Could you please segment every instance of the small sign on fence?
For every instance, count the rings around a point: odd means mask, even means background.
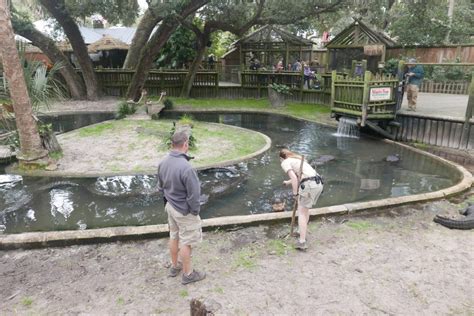
[[[374,88],[370,88],[369,101],[380,101],[391,100],[392,96],[392,88],[390,87],[372,87]]]

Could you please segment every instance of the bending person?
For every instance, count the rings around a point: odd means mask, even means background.
[[[284,185],[291,185],[294,198],[298,200],[298,215],[299,239],[294,248],[305,251],[307,248],[306,240],[307,232],[307,228],[309,220],[309,208],[312,208],[316,203],[323,189],[323,182],[321,177],[305,160],[302,167],[302,174],[299,175],[301,162],[302,157],[299,155],[287,149],[282,149],[279,154],[283,171],[289,176],[289,180],[284,181]],[[301,180],[299,184],[298,180],[299,176]]]

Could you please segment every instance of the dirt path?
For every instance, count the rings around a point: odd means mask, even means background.
[[[165,267],[168,261],[166,239],[30,250],[0,251],[0,314],[174,314],[189,314],[189,299],[197,297],[212,299],[220,306],[217,314],[284,314],[299,315],[332,314],[455,314],[472,315],[474,308],[473,231],[448,230],[432,222],[435,213],[455,214],[462,200],[457,199],[394,208],[378,214],[323,219],[311,222],[310,249],[306,254],[291,249],[292,240],[279,238],[288,231],[288,224],[252,227],[229,231],[207,232],[203,243],[194,254],[195,265],[208,271],[208,279],[196,284],[183,286],[175,279],[167,278]],[[472,190],[469,199],[473,199]]]

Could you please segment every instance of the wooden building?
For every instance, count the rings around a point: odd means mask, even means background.
[[[373,30],[359,19],[354,19],[354,22],[342,31],[325,45],[328,50],[329,62],[328,66],[330,70],[336,70],[340,71],[353,68],[352,60],[367,60],[367,69],[376,74],[378,69],[385,61],[387,48],[395,47],[396,43],[386,35],[381,32]]]
[[[302,37],[296,36],[285,30],[276,27],[272,25],[267,25],[262,27],[250,34],[234,42],[231,49],[227,53],[222,56],[222,62],[223,66],[240,66],[241,70],[249,69],[251,59],[254,58],[258,59],[262,68],[270,70],[282,59],[285,66],[298,60],[311,62],[313,59],[313,42]]]

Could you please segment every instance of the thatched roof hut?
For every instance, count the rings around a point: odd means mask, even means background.
[[[88,46],[88,51],[91,52],[103,51],[118,50],[127,50],[129,49],[129,45],[125,43],[120,40],[109,35],[103,35],[103,37],[95,42],[94,42]]]

